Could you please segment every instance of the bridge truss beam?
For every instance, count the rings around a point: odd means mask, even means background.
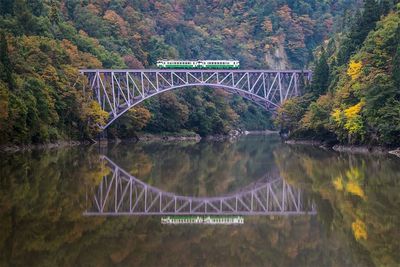
[[[90,193],[90,197],[85,215],[105,215],[109,216],[124,215],[291,215],[316,214],[315,208],[311,201],[304,196],[300,190],[292,187],[282,179],[277,179],[259,182],[233,194],[227,195],[220,197],[197,197],[181,196],[166,192],[142,182],[119,167],[107,157],[102,157],[106,165],[111,169],[111,173],[103,178],[99,186]]]
[[[103,110],[109,112],[110,116],[108,123],[102,128],[106,128],[124,113],[141,102],[163,92],[179,88],[199,86],[207,86],[215,88],[221,88],[232,93],[235,93],[251,101],[265,109],[270,111],[274,110],[287,99],[291,97],[300,95],[304,84],[311,79],[311,72],[298,70],[273,71],[265,70],[199,70],[197,69],[189,70],[111,70],[95,69],[91,70],[86,69],[79,72],[88,78],[89,88],[91,93],[94,98],[100,105]]]

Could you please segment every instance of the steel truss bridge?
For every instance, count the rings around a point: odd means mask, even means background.
[[[316,210],[314,204],[299,189],[295,189],[280,178],[276,179],[264,179],[248,186],[232,194],[218,197],[199,197],[181,196],[158,189],[143,182],[126,172],[106,156],[102,156],[103,163],[111,170],[110,174],[106,175],[98,186],[92,188],[87,196],[87,209],[84,215],[94,216],[143,215],[295,215],[316,214]]]
[[[251,101],[269,111],[273,111],[287,99],[301,94],[303,85],[311,79],[311,71],[305,70],[281,70],[277,71],[265,70],[205,70],[195,69],[185,70],[181,69],[177,70],[151,69],[125,70],[90,69],[83,69],[79,72],[87,77],[89,89],[93,97],[100,105],[103,110],[109,112],[109,119],[106,125],[102,129],[106,128],[127,111],[143,101],[161,93],[167,91],[180,88],[198,86],[206,86],[216,88],[221,88],[229,92],[237,94]]]

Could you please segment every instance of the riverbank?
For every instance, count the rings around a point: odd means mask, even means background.
[[[139,133],[137,137],[136,142],[146,142],[159,141],[163,142],[176,141],[194,141],[198,142],[202,139],[212,141],[221,141],[233,139],[246,135],[263,135],[278,134],[278,131],[263,130],[265,131],[249,131],[239,129],[235,130],[231,130],[228,134],[218,134],[201,137],[200,135],[193,132],[168,133],[153,134],[145,133]]]
[[[106,147],[109,144],[114,144],[124,142],[133,142],[131,143],[140,142],[200,142],[202,139],[212,141],[218,141],[233,140],[245,135],[262,135],[277,134],[278,132],[269,130],[261,131],[253,131],[233,130],[225,135],[213,135],[202,137],[200,135],[193,132],[165,133],[154,134],[146,133],[138,133],[135,138],[125,139],[108,139],[94,140],[78,141],[74,140],[64,141],[58,141],[53,143],[37,144],[27,144],[21,145],[9,144],[0,146],[0,152],[12,153],[36,150],[46,150],[80,146],[98,144]]]
[[[89,145],[94,143],[90,141],[74,141],[70,140],[72,141],[60,141],[52,143],[38,144],[33,144],[15,145],[9,144],[0,146],[0,152],[6,152],[11,153],[18,152],[22,152],[34,150],[46,150],[63,148],[68,147],[72,147],[84,145]]]
[[[337,152],[342,152],[358,154],[391,154],[400,157],[400,148],[394,149],[389,148],[381,146],[376,146],[354,145],[341,145],[337,144],[333,145],[323,141],[319,140],[294,140],[290,139],[285,141],[286,144],[293,145],[301,145],[316,146],[325,149],[330,149]]]
[[[194,141],[198,142],[201,140],[201,136],[195,133],[194,133],[188,132],[190,133],[168,133],[154,134],[144,133],[138,134],[137,139],[134,141],[139,142],[151,142],[156,141],[154,142],[169,141]]]

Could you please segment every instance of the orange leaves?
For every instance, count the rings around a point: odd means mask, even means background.
[[[79,51],[77,47],[70,41],[65,39],[61,41],[61,45],[68,55],[70,60],[71,64],[72,65],[77,68],[99,68],[103,65],[102,64],[97,58],[92,55],[91,54]]]
[[[105,13],[105,15],[103,17],[104,19],[110,22],[118,27],[120,32],[122,36],[126,37],[128,34],[128,32],[125,20],[121,17],[115,12],[111,10],[107,10]]]
[[[143,65],[135,56],[131,55],[125,55],[123,58],[124,61],[128,68],[137,69],[143,69],[144,67]]]
[[[265,32],[270,33],[274,32],[273,31],[273,26],[271,21],[270,18],[266,17],[265,18],[263,24],[263,28]]]
[[[283,5],[277,12],[278,16],[283,20],[287,22],[291,22],[292,20],[292,11],[288,5]]]
[[[305,36],[312,35],[312,29],[314,21],[313,21],[307,16],[298,17],[294,14],[292,14],[292,10],[287,5],[283,5],[277,12],[278,15],[281,21],[280,22],[281,27],[283,28],[286,34],[285,35],[288,49],[293,50],[304,48],[306,47],[305,42]],[[303,24],[310,28],[310,29],[303,28]]]
[[[308,15],[305,15],[298,17],[298,21],[301,26],[303,30],[304,35],[307,36],[311,36],[314,32],[315,21],[311,19]]]

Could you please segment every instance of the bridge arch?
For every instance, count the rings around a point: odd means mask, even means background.
[[[281,178],[265,178],[249,185],[233,193],[217,197],[200,197],[182,196],[172,193],[163,191],[153,186],[147,184],[133,176],[121,168],[110,159],[105,156],[101,157],[107,167],[111,170],[110,174],[104,176],[99,185],[91,190],[90,196],[90,200],[87,204],[85,215],[105,215],[109,216],[124,215],[237,215],[293,215],[316,214],[315,206],[311,200],[304,196],[302,191],[291,186]]]
[[[105,129],[126,112],[133,107],[146,100],[161,93],[182,88],[200,86],[205,86],[213,88],[219,88],[239,95],[247,99],[268,111],[274,111],[282,102],[291,97],[301,95],[303,85],[311,79],[311,72],[298,70],[277,71],[251,70],[139,70],[101,70],[81,70],[80,72],[88,78],[90,94],[100,105],[103,110],[109,112],[109,119],[103,129]]]

